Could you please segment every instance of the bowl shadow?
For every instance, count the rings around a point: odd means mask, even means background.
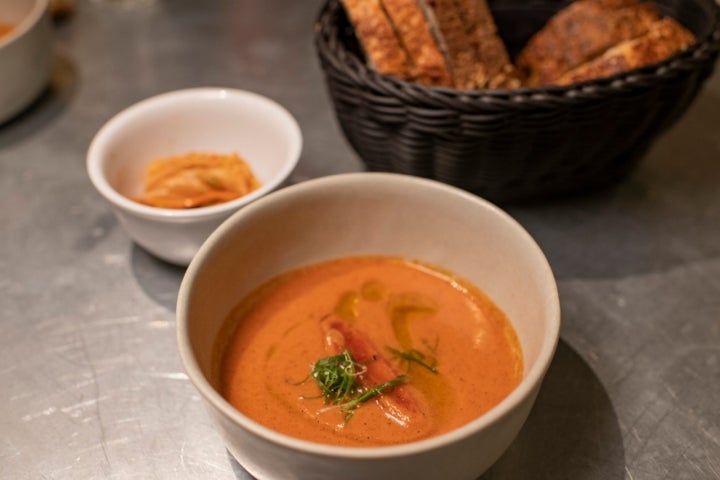
[[[179,288],[185,272],[186,268],[163,261],[150,254],[133,242],[130,254],[130,264],[133,276],[142,290],[146,293],[148,297],[171,312],[175,312]]]
[[[720,256],[720,232],[715,227],[720,217],[720,205],[717,201],[717,179],[720,175],[720,164],[717,160],[717,132],[720,128],[720,96],[708,89],[700,95],[686,116],[674,127],[663,135],[631,174],[614,185],[603,189],[546,201],[504,206],[536,239],[547,256],[558,280],[573,278],[612,278],[658,272]],[[572,248],[568,248],[568,238],[573,242]]]
[[[33,135],[49,124],[63,112],[71,102],[76,93],[78,85],[78,76],[77,69],[71,58],[59,52],[54,52],[53,65],[50,80],[44,90],[26,107],[12,117],[0,123],[0,150],[7,146],[20,141]]]
[[[600,380],[576,351],[565,342],[561,340],[530,415],[518,436],[506,453],[478,480],[515,479],[530,478],[534,480],[567,479],[579,480],[624,478],[625,460],[622,436],[618,420],[611,401]]]
[[[257,480],[255,476],[250,475],[237,461],[227,449],[226,453],[233,472],[237,480]]]

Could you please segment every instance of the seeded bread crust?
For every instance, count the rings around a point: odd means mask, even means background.
[[[475,84],[476,59],[474,51],[468,41],[461,15],[456,6],[454,0],[427,0],[427,2],[418,1],[419,5],[424,8],[426,17],[434,17],[436,25],[439,30],[439,34],[443,37],[449,63],[453,78],[453,87],[463,89],[474,88]]]
[[[370,66],[381,73],[430,86],[451,87],[464,90],[528,87],[547,85],[562,85],[615,74],[661,61],[686,48],[696,41],[692,34],[673,19],[663,18],[653,4],[645,0],[577,0],[556,14],[528,42],[514,65],[498,32],[491,12],[485,0],[342,0]]]
[[[694,35],[670,17],[654,22],[646,34],[638,38],[620,43],[616,46],[609,49],[602,55],[572,70],[561,77],[555,83],[559,85],[564,85],[596,78],[610,76],[629,70],[639,68],[660,62],[685,49],[696,41]]]
[[[557,80],[568,72],[600,56],[610,48],[622,42],[641,37],[649,32],[653,24],[660,19],[660,15],[654,5],[636,0],[578,0],[562,10],[549,20],[545,26],[531,38],[518,57],[516,64],[524,73],[527,86],[555,84]]]
[[[461,89],[512,88],[520,86],[519,78],[502,41],[498,35],[492,15],[484,0],[343,0],[343,4],[365,53],[370,66],[380,72],[408,81],[414,81],[430,86],[441,86]]]
[[[426,85],[452,87],[454,83],[451,64],[447,55],[447,48],[438,28],[436,20],[430,9],[425,8],[421,0],[382,0],[382,5],[395,30],[401,44],[407,52],[412,62],[413,76],[417,81]]]
[[[455,0],[464,13],[466,29],[469,33],[469,39],[476,51],[476,62],[483,67],[485,75],[484,79],[478,81],[475,88],[479,89],[490,88],[515,88],[521,86],[520,75],[511,60],[504,43],[500,37],[492,14],[486,0]]]
[[[414,80],[411,60],[406,50],[401,46],[393,27],[386,15],[379,0],[343,0],[342,4],[353,27],[357,38],[360,43],[369,66],[380,73],[390,75],[400,79],[410,81]]]
[[[428,6],[436,20],[441,35],[444,39],[454,78],[454,88],[461,89],[510,88],[518,87],[521,83],[503,42],[499,36],[491,13],[485,0],[418,0],[418,4]]]

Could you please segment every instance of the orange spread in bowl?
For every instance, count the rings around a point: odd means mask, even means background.
[[[152,161],[147,165],[143,196],[134,200],[147,205],[161,208],[180,209],[203,207],[226,202],[243,196],[257,189],[260,183],[244,159],[237,154],[218,154],[193,152]]]

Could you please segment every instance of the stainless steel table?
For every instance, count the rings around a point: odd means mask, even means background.
[[[199,396],[182,371],[175,345],[174,303],[184,269],[162,263],[132,244],[87,179],[83,158],[92,136],[105,120],[129,104],[160,92],[193,86],[224,86],[253,90],[278,100],[296,116],[304,132],[305,148],[292,182],[363,168],[340,134],[328,101],[311,38],[319,1],[79,0],[73,15],[55,26],[57,63],[51,88],[23,115],[0,127],[0,464],[2,479],[249,479],[228,454],[211,426]],[[510,206],[507,210],[533,234],[550,259],[559,283],[564,321],[560,346],[531,417],[510,450],[482,479],[720,479],[720,76],[714,75],[686,116],[654,146],[635,173],[615,187],[595,194],[539,204]]]

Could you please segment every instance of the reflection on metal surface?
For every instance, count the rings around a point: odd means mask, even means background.
[[[78,1],[75,13],[56,28],[56,50],[63,60],[61,81],[23,115],[0,127],[0,475],[4,479],[100,479],[247,480],[251,479],[228,454],[213,427],[198,394],[183,373],[176,348],[174,303],[184,270],[161,263],[132,245],[86,179],[83,162],[89,141],[103,122],[134,101],[163,91],[197,85],[228,85],[261,92],[289,106],[301,122],[306,143],[294,180],[359,169],[359,163],[335,125],[312,47],[312,27],[319,4],[286,0],[155,1],[150,8],[112,9],[102,0]],[[537,405],[518,441],[486,478],[620,478],[719,478],[720,466],[720,352],[720,161],[720,74],[716,73],[688,114],[650,153],[637,173],[611,191],[544,204],[511,207],[510,212],[535,236],[558,276],[563,307],[563,341]]]

